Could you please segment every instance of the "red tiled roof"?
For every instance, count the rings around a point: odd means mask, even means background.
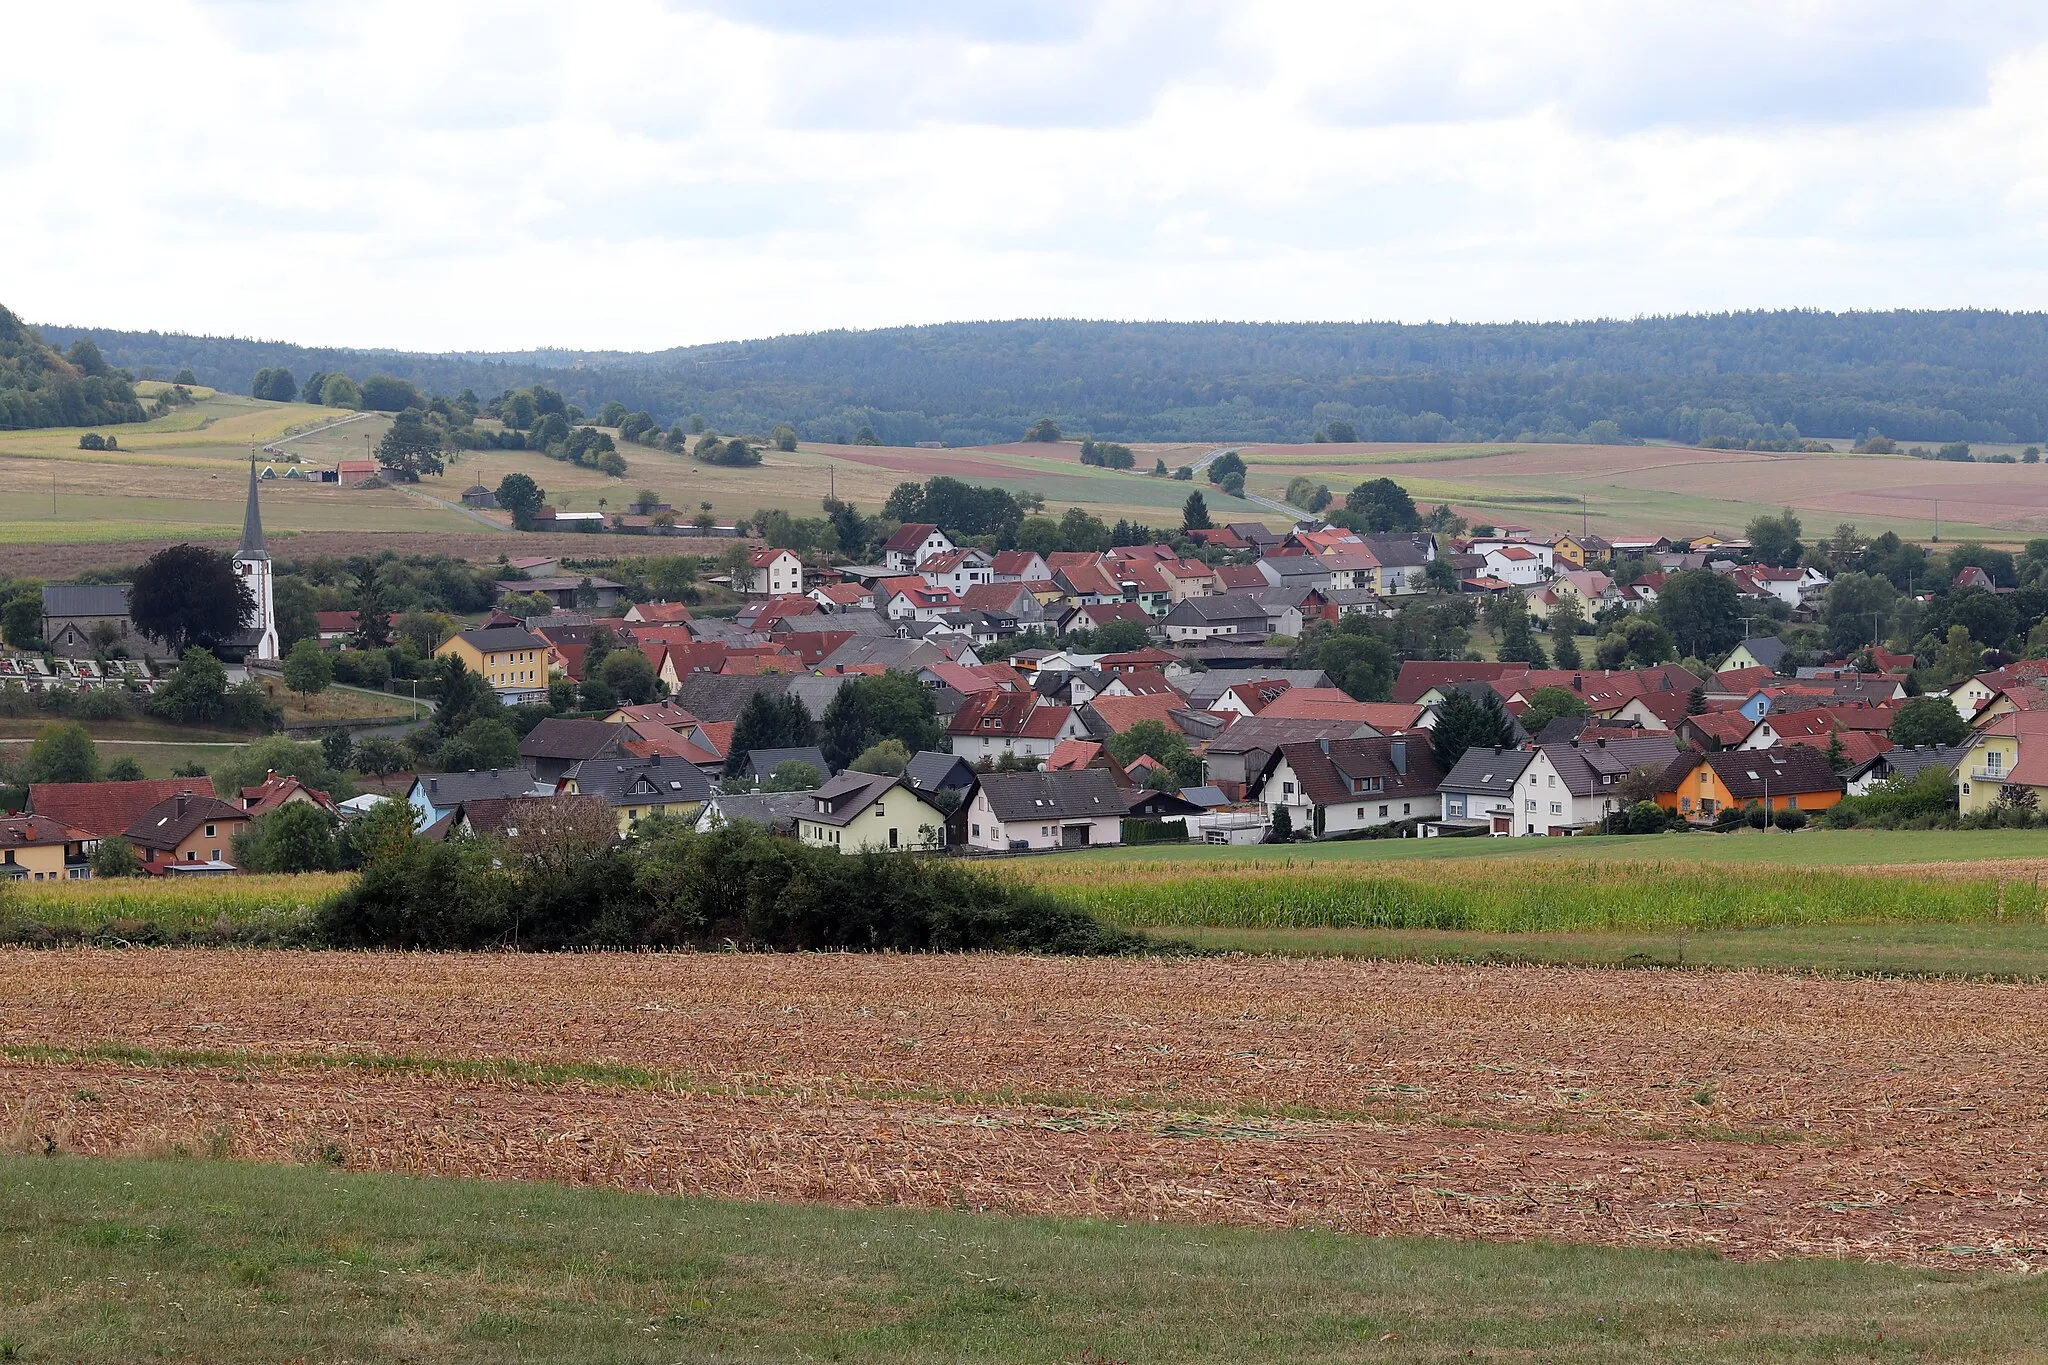
[[[677,623],[688,622],[694,619],[686,605],[682,603],[640,603],[633,609],[643,621],[650,623]]]
[[[33,814],[45,816],[97,838],[119,836],[149,810],[169,798],[184,793],[213,797],[211,785],[205,778],[172,778],[117,782],[30,785],[27,809]]]
[[[1416,704],[1359,702],[1336,688],[1294,688],[1282,694],[1259,714],[1265,719],[1358,721],[1384,733],[1412,729],[1420,717],[1422,708]]]
[[[917,549],[938,528],[935,524],[919,523],[905,523],[881,546],[884,552],[908,552]]]
[[[1173,713],[1190,710],[1188,701],[1176,693],[1128,697],[1098,696],[1086,703],[1113,733],[1121,734],[1144,720],[1158,720],[1171,731],[1178,732],[1180,728]]]

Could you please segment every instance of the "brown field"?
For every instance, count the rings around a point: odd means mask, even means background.
[[[2043,1191],[2048,1090],[2035,1063],[2048,1039],[2048,987],[1257,959],[1086,961],[994,957],[712,956],[409,956],[181,951],[0,952],[0,1122],[14,1146],[103,1154],[197,1146],[264,1161],[341,1160],[349,1166],[867,1206],[915,1206],[1716,1249],[1738,1257],[1839,1256],[1949,1267],[2034,1266],[2048,1250]]]

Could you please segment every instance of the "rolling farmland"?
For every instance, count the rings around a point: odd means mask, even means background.
[[[369,1170],[537,1178],[616,1188],[872,1206],[899,1204],[1181,1222],[1716,1249],[1737,1257],[1840,1256],[1961,1269],[2031,1264],[2048,1222],[2034,1198],[2048,1102],[2031,1061],[2048,1041],[2047,987],[1240,959],[1085,961],[993,957],[409,956],[176,951],[0,952],[0,1101],[24,1140],[92,1156],[193,1147],[267,1162],[321,1160]]]

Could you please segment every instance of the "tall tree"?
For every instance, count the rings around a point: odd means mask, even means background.
[[[100,780],[101,766],[94,741],[84,726],[72,721],[46,727],[30,746],[21,764],[17,780],[24,784],[71,783],[90,783]]]
[[[1183,508],[1183,530],[1204,530],[1213,529],[1213,524],[1204,496],[1200,490],[1195,490],[1188,495]]]
[[[180,656],[190,645],[218,645],[238,635],[255,610],[255,598],[247,582],[238,574],[232,556],[202,547],[186,544],[168,547],[149,557],[136,571],[130,593],[130,615],[138,631]]]
[[[1733,582],[1725,576],[1705,569],[1680,572],[1667,577],[1651,613],[1671,634],[1680,652],[1686,656],[1714,660],[1741,641],[1743,629],[1741,603]]]
[[[529,475],[517,472],[504,475],[495,493],[498,505],[511,513],[515,529],[531,530],[536,516],[544,504],[546,493]]]
[[[830,765],[841,768],[870,746],[889,737],[900,740],[912,753],[935,748],[942,735],[931,694],[907,673],[893,672],[856,678],[838,690],[821,721],[820,745]]]
[[[1347,494],[1342,516],[1351,529],[1377,533],[1420,530],[1421,518],[1410,495],[1392,479],[1382,477],[1360,483]]]
[[[724,769],[725,776],[736,776],[746,768],[750,754],[756,751],[807,747],[813,743],[815,726],[802,700],[792,695],[777,696],[766,692],[756,692],[746,702],[735,724]]]
[[[1804,551],[1799,539],[1802,529],[1800,520],[1789,508],[1776,516],[1766,515],[1752,519],[1747,528],[1747,537],[1751,544],[1751,553],[1757,562],[1771,566],[1788,568],[1797,566]]]
[[[379,582],[376,567],[372,565],[365,567],[360,577],[354,603],[357,622],[351,641],[357,649],[370,650],[386,648],[391,642],[390,609]]]
[[[323,650],[315,639],[300,639],[291,649],[283,664],[283,679],[288,688],[307,699],[325,690],[332,682],[333,668],[330,656]]]
[[[443,439],[440,430],[424,420],[424,414],[416,408],[408,408],[400,413],[377,447],[376,458],[387,473],[404,482],[416,482],[424,475],[439,475],[445,467],[441,457]]]
[[[1453,690],[1439,707],[1436,723],[1431,733],[1432,751],[1439,765],[1447,772],[1473,747],[1510,747],[1514,742],[1514,725],[1498,693],[1487,687],[1478,696],[1462,689]]]

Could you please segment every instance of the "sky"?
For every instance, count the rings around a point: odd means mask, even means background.
[[[65,3],[17,6],[0,100],[0,301],[31,321],[426,350],[645,349],[831,328],[1015,317],[1298,320],[1569,319],[1757,307],[2048,307],[2048,7],[2011,0],[1653,3],[1630,0],[1433,0],[1429,3],[1169,0],[666,0]]]

